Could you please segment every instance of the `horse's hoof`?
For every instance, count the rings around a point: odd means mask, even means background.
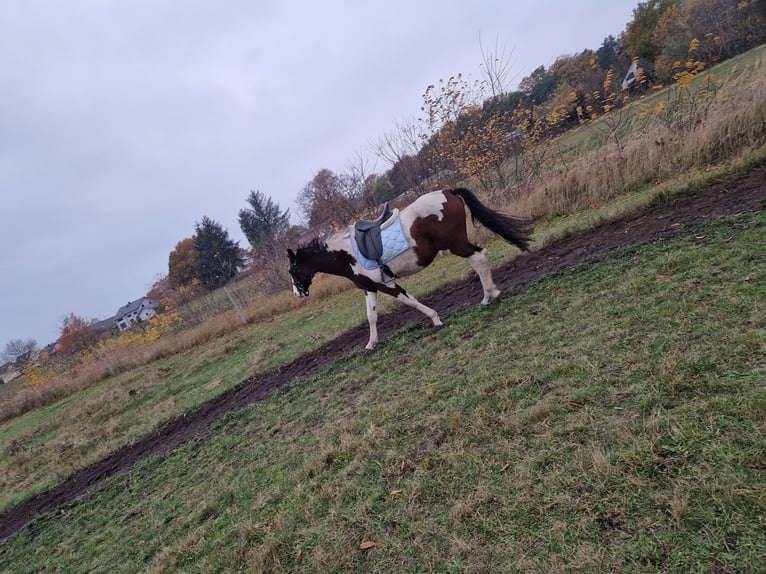
[[[486,305],[490,304],[494,300],[498,299],[501,293],[499,290],[495,290],[491,293],[486,295],[485,296],[481,302],[482,305]]]

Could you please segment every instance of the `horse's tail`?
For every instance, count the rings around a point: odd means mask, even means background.
[[[464,188],[450,190],[455,195],[463,199],[470,212],[473,222],[477,221],[502,238],[524,251],[528,251],[531,239],[532,227],[531,221],[514,217],[507,214],[492,210],[479,201],[473,192]]]

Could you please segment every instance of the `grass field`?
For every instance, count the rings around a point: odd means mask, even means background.
[[[227,418],[205,437],[101,485],[93,497],[38,520],[31,529],[0,545],[0,571],[153,572],[265,571],[272,572],[412,571],[758,572],[766,559],[764,453],[766,283],[764,214],[758,212],[716,223],[685,239],[634,248],[613,260],[547,279],[520,295],[451,315],[445,327],[436,333],[423,324],[384,340],[376,354],[356,352],[321,374]],[[98,383],[76,384],[19,415],[2,415],[0,426],[0,510],[30,497],[247,378],[284,364],[366,319],[361,294],[323,277],[306,303],[283,294],[249,312],[251,323],[243,327],[234,315],[150,353],[153,358]],[[556,147],[568,163],[561,178],[554,174],[518,206],[526,214],[549,209],[536,229],[535,245],[544,245],[619,214],[764,161],[763,127],[766,45],[715,68],[725,85],[705,124],[688,138],[630,139],[633,174],[613,172],[614,158],[599,129],[585,126],[563,135]],[[443,258],[404,285],[417,297],[459,279],[467,269],[464,260]],[[517,250],[497,241],[487,243],[494,264],[516,257]],[[0,394],[4,409],[21,386],[5,385]],[[617,176],[631,178],[624,187],[611,186]],[[646,108],[668,94],[646,97]],[[383,313],[393,305],[382,298]]]
[[[488,308],[473,307],[455,314],[437,333],[422,325],[383,341],[376,354],[355,353],[317,376],[226,418],[204,438],[103,484],[91,498],[39,520],[0,547],[0,568],[6,571],[170,572],[250,571],[283,572],[458,572],[521,571],[554,572],[758,572],[766,557],[764,471],[766,390],[763,358],[766,341],[766,216],[759,212],[710,224],[691,237],[634,248],[609,261],[545,279],[528,290]]]

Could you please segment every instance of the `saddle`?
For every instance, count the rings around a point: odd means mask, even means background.
[[[382,259],[384,254],[384,247],[382,239],[382,231],[392,224],[398,217],[398,209],[391,210],[387,202],[383,208],[382,213],[376,218],[372,220],[360,220],[355,223],[353,227],[354,237],[359,251],[365,258],[375,262],[382,268],[390,274],[390,272]]]

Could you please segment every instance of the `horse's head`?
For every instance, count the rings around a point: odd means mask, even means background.
[[[298,248],[298,252],[294,252],[290,249],[287,249],[290,263],[289,272],[291,276],[293,291],[296,296],[301,297],[308,297],[310,288],[313,278],[314,273],[306,264],[301,256],[302,250]]]

